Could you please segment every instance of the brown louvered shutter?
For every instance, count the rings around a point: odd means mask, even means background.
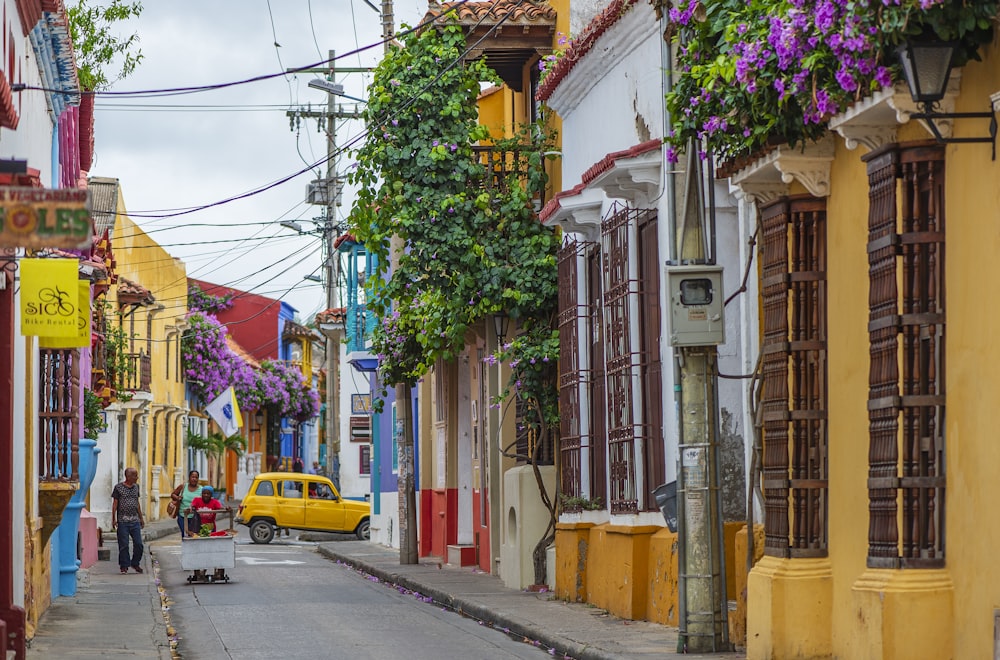
[[[804,196],[782,199],[761,209],[764,326],[762,407],[763,419],[763,485],[765,516],[765,553],[782,557],[825,556],[827,549],[827,490],[828,484],[827,381],[826,200]]]
[[[944,256],[945,240],[944,197],[944,147],[932,144],[891,145],[868,155],[869,195],[870,358],[869,421],[869,568],[940,567],[944,565],[944,471],[945,353]]]

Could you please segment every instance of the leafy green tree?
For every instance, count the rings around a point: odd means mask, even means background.
[[[506,393],[524,398],[528,415],[524,422],[549,443],[558,423],[556,377],[559,337],[553,328],[557,301],[557,235],[538,221],[535,205],[545,187],[543,156],[551,141],[539,125],[526,125],[522,134],[511,140],[491,140],[488,129],[478,124],[477,100],[481,81],[497,82],[495,73],[480,60],[459,64],[467,42],[460,26],[445,26],[404,35],[404,47],[388,54],[376,68],[364,116],[370,132],[356,155],[358,164],[349,179],[360,188],[350,219],[352,232],[382,264],[392,262],[392,269],[370,284],[367,301],[379,320],[371,338],[383,383],[412,385],[440,359],[453,360],[464,348],[469,330],[493,314],[506,313],[516,322],[520,335],[490,358],[511,364],[513,376]],[[542,569],[539,581],[544,581],[544,551],[554,536],[555,500],[545,493],[536,455],[519,457],[532,463],[552,523],[536,550]],[[477,157],[476,144],[489,144],[506,155],[501,169]],[[393,237],[406,247],[401,253],[389,255]]]
[[[104,3],[93,0],[78,0],[67,4],[67,12],[76,58],[81,88],[86,91],[94,91],[108,88],[115,82],[130,75],[143,58],[137,32],[124,37],[115,33],[114,28],[117,24],[139,16],[143,8],[139,1],[113,0]],[[108,69],[116,62],[117,73],[109,74]]]

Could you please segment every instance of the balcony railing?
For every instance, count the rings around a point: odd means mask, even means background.
[[[151,359],[148,354],[141,352],[139,353],[129,353],[124,355],[124,367],[120,373],[114,373],[112,378],[118,391],[127,391],[150,392],[151,372]]]
[[[487,171],[483,186],[488,189],[497,189],[502,190],[506,188],[508,177],[513,175],[522,180],[526,178],[529,168],[529,155],[537,150],[530,147],[515,149],[502,149],[491,146],[474,146],[473,151],[477,160]]]

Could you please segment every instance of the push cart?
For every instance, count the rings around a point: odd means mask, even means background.
[[[235,567],[235,545],[236,531],[233,527],[232,508],[227,508],[211,512],[229,511],[229,528],[224,535],[183,537],[181,544],[181,566],[183,570],[193,572],[186,578],[189,583],[229,582],[231,577],[224,571]]]

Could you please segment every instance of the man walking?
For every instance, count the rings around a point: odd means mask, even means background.
[[[138,474],[136,468],[130,467],[124,470],[125,480],[114,487],[112,494],[111,524],[113,529],[117,528],[117,540],[119,551],[120,573],[126,574],[130,565],[138,573],[143,573],[141,562],[143,551],[141,529],[145,526],[140,504],[140,490],[137,482]],[[129,541],[131,537],[133,548],[130,559]]]

